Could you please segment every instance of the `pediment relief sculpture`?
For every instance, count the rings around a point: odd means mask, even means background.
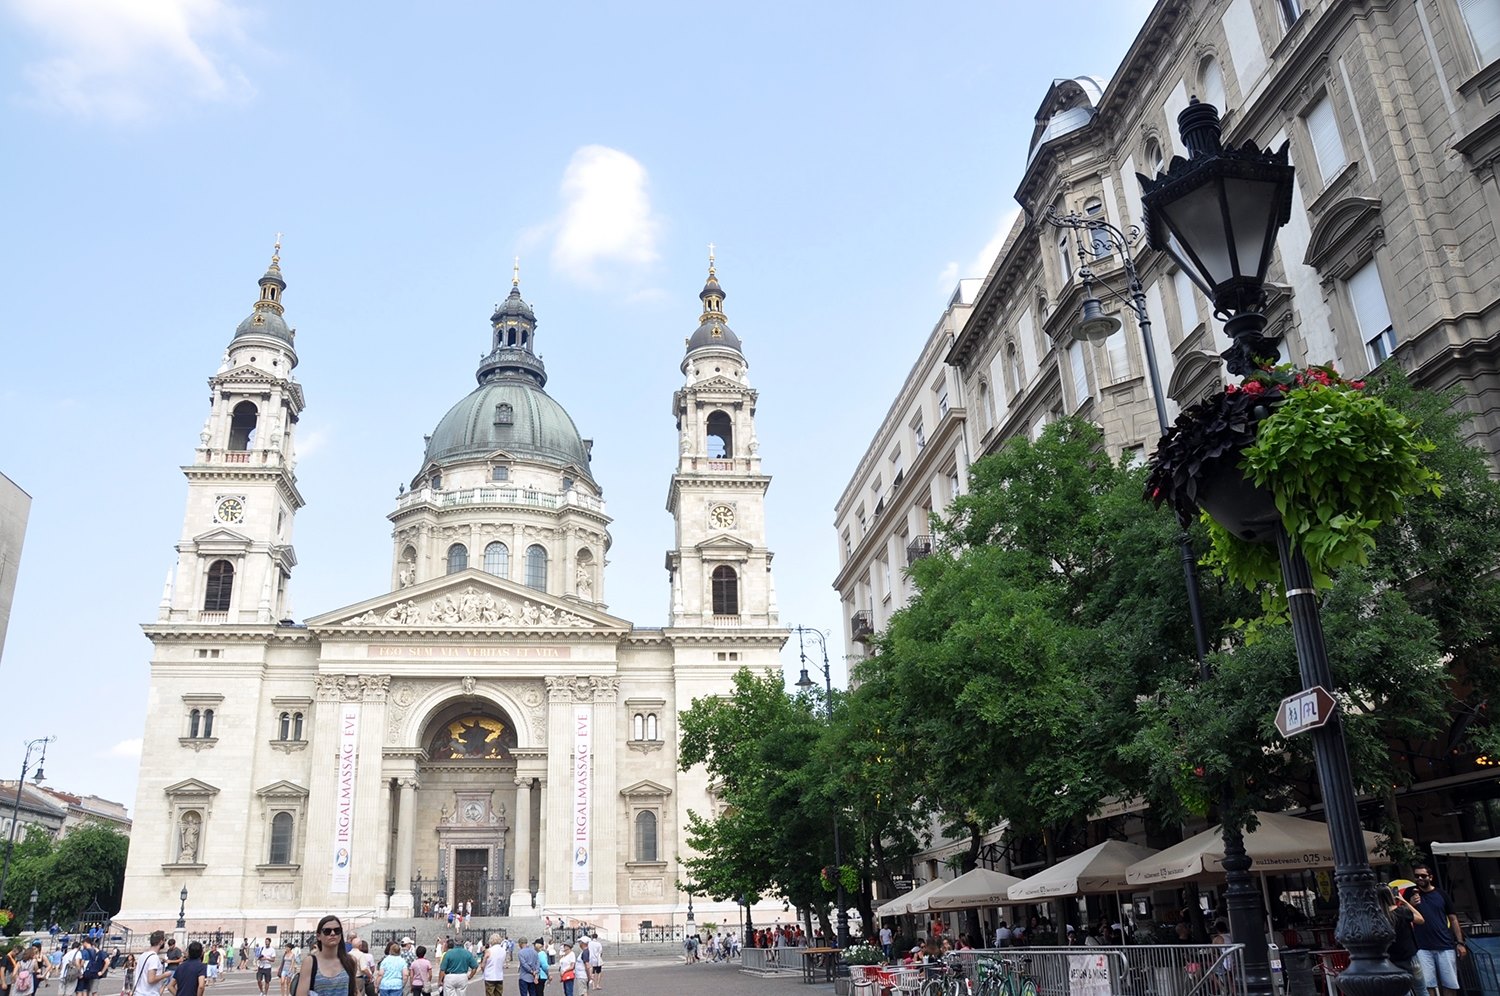
[[[344,621],[344,625],[359,626],[382,625],[414,626],[423,625],[467,625],[518,628],[548,627],[593,628],[595,623],[574,613],[547,605],[495,595],[471,585],[458,592],[450,592],[431,598],[424,606],[414,599],[392,605],[383,612],[372,610]]]

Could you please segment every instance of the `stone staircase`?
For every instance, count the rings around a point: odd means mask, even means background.
[[[357,926],[358,935],[366,938],[411,937],[415,943],[430,947],[441,937],[455,935],[455,930],[449,926],[445,918],[429,917],[382,918]],[[486,940],[492,932],[518,940],[529,940],[545,934],[544,920],[537,916],[520,917],[473,917],[465,923],[463,934],[465,940]]]

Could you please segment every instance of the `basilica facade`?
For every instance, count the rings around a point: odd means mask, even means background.
[[[713,816],[717,802],[703,770],[678,771],[675,719],[695,698],[726,693],[738,668],[776,669],[783,640],[764,529],[765,477],[755,433],[756,398],[739,338],[729,329],[712,260],[673,402],[680,452],[666,502],[677,529],[666,560],[671,592],[667,626],[646,630],[607,613],[604,600],[611,521],[590,467],[591,445],[545,388],[548,374],[536,350],[537,320],[516,281],[490,318],[489,351],[476,371],[477,385],[436,423],[421,465],[394,503],[389,578],[371,579],[372,597],[295,623],[287,615],[295,516],[304,503],[295,475],[295,438],[304,403],[293,330],[284,319],[280,259],[274,256],[250,315],[239,325],[210,384],[212,403],[190,463],[185,521],[156,621],[143,626],[153,645],[148,716],[121,920],[132,927],[171,927],[186,885],[195,927],[251,933],[308,927],[330,910],[353,919],[411,915],[436,902],[471,902],[477,914],[579,917],[625,937],[642,921],[680,920],[688,899],[678,888],[689,811]]]

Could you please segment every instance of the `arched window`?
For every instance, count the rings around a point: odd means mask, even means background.
[[[636,862],[654,862],[658,860],[657,835],[657,815],[651,811],[640,811],[635,818],[636,854]]]
[[[980,408],[979,416],[981,420],[980,429],[981,433],[988,431],[993,423],[992,411],[993,407],[990,388],[987,381],[981,380],[979,386]]]
[[[304,715],[301,711],[293,714],[292,740],[300,742],[304,739],[303,733],[304,727]]]
[[[636,741],[641,741],[645,739],[645,718],[644,714],[638,713],[633,716],[633,732],[632,739]]]
[[[244,401],[235,406],[232,412],[228,449],[236,451],[247,451],[253,445],[258,418],[258,411],[254,402]]]
[[[447,555],[447,573],[451,574],[464,570],[468,567],[468,554],[466,546],[459,542],[450,546]]]
[[[1145,163],[1149,171],[1148,176],[1154,179],[1155,175],[1163,171],[1164,165],[1164,160],[1161,143],[1156,139],[1152,137],[1147,143],[1145,149]]]
[[[1200,63],[1198,75],[1202,102],[1211,104],[1222,112],[1227,110],[1227,97],[1222,69],[1216,60],[1212,55],[1206,55]]]
[[[649,741],[656,741],[660,739],[657,715],[653,713],[646,716],[646,720],[645,739]]]
[[[732,421],[729,415],[721,410],[716,410],[707,418],[707,454],[709,458],[718,459],[732,458],[734,454]]]
[[[209,612],[226,612],[230,609],[234,578],[234,567],[228,560],[218,560],[211,564],[208,571],[203,610]]]
[[[202,714],[200,710],[195,708],[190,711],[189,716],[190,724],[188,736],[191,738],[198,738],[200,734]]]
[[[202,715],[202,734],[203,738],[211,738],[213,735],[214,709],[204,709]]]
[[[1090,196],[1084,201],[1083,208],[1084,215],[1087,217],[1096,217],[1102,214],[1103,210],[1103,202],[1101,198],[1097,196]]]
[[[291,865],[293,830],[294,822],[292,814],[287,812],[278,812],[272,819],[268,863],[272,865]]]
[[[525,585],[533,589],[545,592],[547,588],[547,552],[544,547],[536,543],[526,550],[526,570]]]
[[[1025,387],[1025,376],[1019,352],[1014,342],[1009,342],[1006,348],[1006,376],[1009,383],[1009,389],[1013,395],[1020,392]]]
[[[713,615],[735,616],[739,614],[737,576],[733,568],[723,565],[715,568],[712,574],[712,593]]]
[[[288,712],[282,712],[279,717],[278,730],[278,740],[287,741],[291,739],[291,714]]]
[[[508,577],[509,569],[509,554],[508,547],[502,542],[496,541],[487,545],[484,552],[484,570],[488,573],[502,578]]]

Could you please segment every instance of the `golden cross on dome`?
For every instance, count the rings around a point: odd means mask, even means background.
[[[278,232],[275,239],[272,262],[274,264],[279,264],[279,256],[282,246],[282,233]]]
[[[519,256],[514,257],[513,270],[513,287],[519,287]]]
[[[715,265],[715,244],[711,242],[708,244],[709,256],[709,268],[711,275],[714,271]]]

